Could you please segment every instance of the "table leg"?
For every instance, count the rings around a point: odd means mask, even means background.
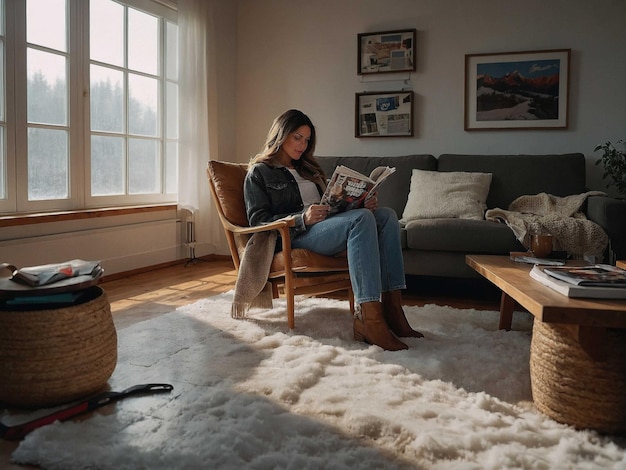
[[[515,305],[515,300],[510,296],[504,292],[502,292],[501,299],[500,308],[500,312],[499,329],[504,329],[510,332],[512,324],[512,318]]]

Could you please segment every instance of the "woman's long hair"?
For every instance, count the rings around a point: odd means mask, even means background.
[[[325,186],[325,175],[314,154],[316,142],[316,133],[314,125],[308,116],[300,111],[295,109],[291,109],[276,117],[268,133],[267,138],[262,151],[252,158],[249,163],[249,167],[260,162],[266,163],[270,165],[274,163],[281,146],[289,135],[305,124],[311,131],[310,138],[306,149],[301,156],[299,160],[294,160],[294,167],[302,177],[310,180]]]

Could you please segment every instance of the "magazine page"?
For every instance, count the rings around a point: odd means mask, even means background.
[[[324,194],[321,199],[321,204],[326,204],[330,206],[329,215],[340,212],[362,207],[365,200],[384,180],[387,176],[395,171],[395,168],[381,167],[374,169],[371,175],[377,177],[375,180],[345,166],[338,166],[335,170],[332,176]]]
[[[369,177],[351,168],[341,165],[339,165],[334,172],[347,177],[351,177],[356,179],[365,181],[371,183],[375,182]]]
[[[591,265],[587,266],[578,266],[552,267],[543,269],[546,273],[556,278],[574,285],[587,286],[599,286],[621,288],[626,288],[626,270],[621,269],[610,265]]]
[[[395,167],[391,167],[387,166],[385,167],[379,166],[372,171],[370,175],[370,179],[375,182],[373,187],[370,190],[370,194],[375,192],[378,187],[388,176],[392,174],[396,171]]]

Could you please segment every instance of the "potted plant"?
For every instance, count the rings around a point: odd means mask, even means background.
[[[614,186],[621,196],[626,196],[626,141],[620,140],[616,143],[621,145],[624,149],[619,151],[610,141],[595,147],[594,152],[602,149],[603,153],[600,159],[596,161],[596,165],[602,164],[604,168],[603,181],[608,179],[607,188]]]

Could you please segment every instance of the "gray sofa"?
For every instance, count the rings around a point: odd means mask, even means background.
[[[430,154],[389,157],[327,156],[318,157],[328,178],[337,165],[344,165],[368,175],[376,166],[395,166],[397,170],[379,189],[379,204],[393,208],[401,219],[407,202],[413,169],[446,172],[473,172],[492,173],[492,178],[486,203],[488,209],[507,209],[510,203],[519,196],[537,194],[543,192],[562,197],[586,192],[585,159],[582,153],[556,155],[470,155],[444,154],[436,158]],[[461,278],[475,278],[479,276],[465,264],[465,254],[496,254],[507,255],[512,251],[524,251],[525,249],[507,225],[485,220],[472,220],[456,218],[438,218],[413,221],[402,233],[403,254],[406,274],[410,275]],[[626,201],[600,196],[588,197],[583,210],[589,219],[599,224],[609,236],[610,241],[604,262],[611,262],[615,259],[626,259]]]

